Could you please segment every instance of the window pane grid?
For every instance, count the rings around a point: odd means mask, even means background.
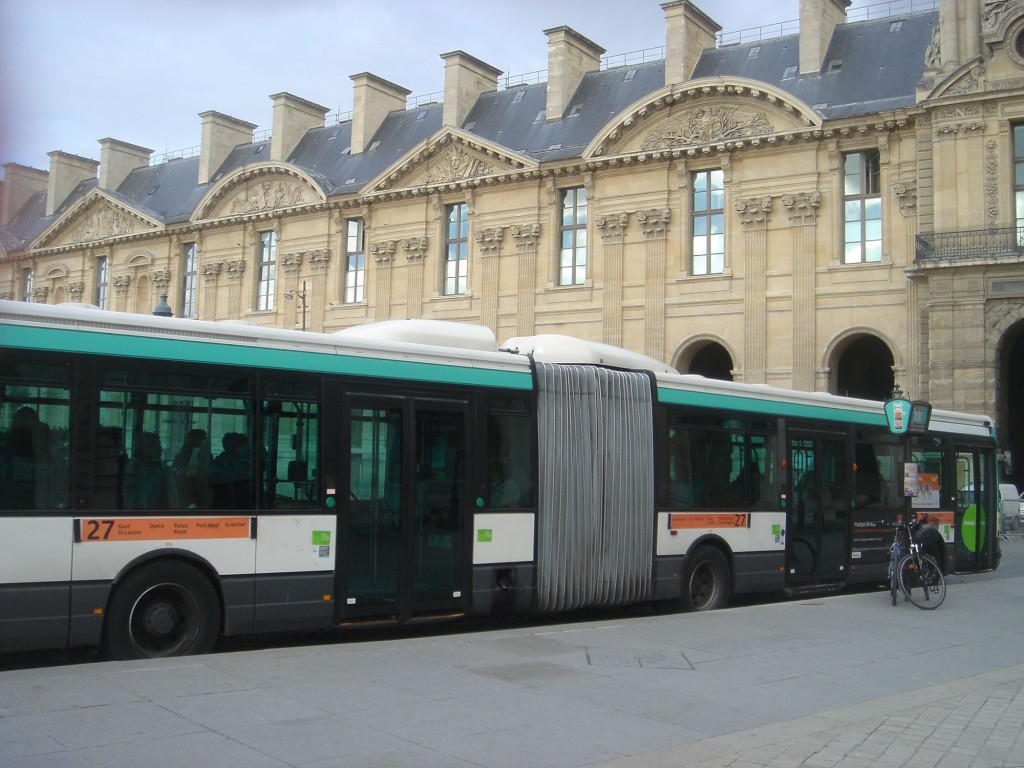
[[[184,244],[183,260],[182,305],[182,317],[191,318],[196,316],[198,256],[198,247],[196,243]]]
[[[1017,231],[1017,245],[1024,245],[1024,125],[1015,125],[1012,132],[1013,140],[1014,170],[1014,190],[1015,224]]]
[[[444,295],[457,295],[466,293],[468,284],[468,206],[463,203],[446,206],[446,223],[444,281],[443,290]]]
[[[109,271],[109,259],[105,256],[99,258],[97,266],[97,281],[96,304],[101,309],[108,309]]]
[[[724,208],[724,171],[720,170],[697,172],[693,177],[692,220],[693,238],[691,275],[723,274],[724,270],[725,223]]]
[[[876,262],[882,261],[882,210],[880,192],[880,164],[878,151],[861,152],[844,156],[844,264]]]
[[[558,274],[558,284],[563,286],[585,284],[587,277],[587,195],[585,187],[562,190],[561,215],[561,243]]]
[[[257,310],[273,310],[275,306],[276,262],[276,233],[271,231],[261,233],[261,244],[257,298]]]
[[[365,291],[365,267],[364,228],[362,219],[351,219],[346,222],[345,250],[346,248],[344,303],[358,303],[364,301]]]

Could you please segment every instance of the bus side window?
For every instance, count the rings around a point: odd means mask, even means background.
[[[319,497],[319,419],[317,403],[265,401],[263,411],[262,483],[264,492],[264,507],[280,509],[317,507]]]
[[[531,436],[531,424],[523,405],[523,411],[514,413],[495,410],[488,414],[486,481],[487,506],[494,508],[532,507],[534,503],[532,480],[533,452]],[[504,404],[511,409],[511,404]]]
[[[0,437],[0,508],[29,511],[66,508],[68,487],[68,439],[69,399],[67,390],[47,388],[46,401],[38,402],[34,397],[31,405],[20,402],[5,402],[0,405],[0,412],[3,416]],[[38,394],[42,388],[32,388]]]

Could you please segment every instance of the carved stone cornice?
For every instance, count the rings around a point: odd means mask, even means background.
[[[532,222],[534,223],[510,225],[509,231],[516,244],[517,250],[524,251],[535,250],[538,243],[541,230],[541,226],[539,222]]]
[[[426,235],[409,238],[405,238],[401,240],[401,246],[405,253],[408,261],[422,261],[425,257],[428,246],[428,239]]]
[[[736,200],[735,207],[740,216],[740,220],[743,225],[759,225],[766,226],[773,201],[771,196],[759,196],[737,201]]]
[[[477,230],[474,236],[483,257],[496,256],[500,254],[502,242],[504,237],[505,227],[499,226],[498,227],[482,228]]]
[[[782,196],[783,203],[786,208],[790,221],[799,224],[814,224],[818,214],[817,210],[821,202],[821,194],[819,190],[786,194]]]
[[[630,216],[629,212],[620,212],[609,214],[600,214],[595,217],[595,223],[601,233],[602,240],[613,240],[617,238],[621,241],[625,236],[629,224]]]
[[[646,239],[659,239],[666,238],[671,217],[671,209],[667,207],[638,211],[635,213],[637,220],[641,225],[642,231]]]
[[[325,248],[310,250],[304,252],[307,262],[311,270],[315,272],[324,272],[328,269],[331,257],[330,250]]]
[[[371,244],[370,249],[370,253],[376,263],[382,265],[386,265],[393,261],[396,248],[396,241],[391,240]]]
[[[72,302],[80,302],[85,289],[85,283],[82,281],[75,281],[65,283],[65,290],[68,300]]]
[[[200,270],[205,282],[209,284],[215,283],[221,271],[223,264],[222,262],[212,262],[202,265],[201,270]]]
[[[244,274],[246,263],[245,259],[234,259],[223,262],[224,267],[224,271],[229,280],[236,281],[240,281]]]
[[[281,269],[287,274],[295,274],[300,271],[304,256],[303,252],[293,252],[282,254],[280,258]]]
[[[116,295],[122,297],[127,296],[131,282],[131,275],[123,274],[125,275],[115,275],[112,280],[112,282]],[[162,286],[154,280],[153,281],[157,288],[165,287],[166,283]]]
[[[152,283],[159,289],[166,289],[171,280],[171,272],[167,269],[158,269],[150,272],[149,276]]]

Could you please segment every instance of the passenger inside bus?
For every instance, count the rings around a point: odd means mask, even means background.
[[[170,473],[162,462],[162,444],[159,435],[153,432],[141,432],[136,436],[133,456],[125,471],[125,499],[127,508],[148,510],[155,509],[168,509],[177,506],[177,494]]]
[[[39,419],[35,409],[24,405],[15,412],[7,432],[6,440],[0,450],[0,504],[3,508],[31,510],[53,508],[51,496],[59,495],[58,462],[52,451],[50,428]]]
[[[208,509],[212,501],[212,494],[210,486],[210,472],[213,459],[206,431],[202,429],[192,429],[186,434],[182,447],[173,460],[172,465],[177,492],[181,506],[191,509]]]
[[[214,507],[220,509],[250,509],[252,505],[252,463],[249,439],[244,433],[228,432],[222,438],[223,451],[213,461],[211,466],[210,483]]]

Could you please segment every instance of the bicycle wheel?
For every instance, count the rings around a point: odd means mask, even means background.
[[[939,607],[945,598],[946,586],[941,570],[933,558],[927,555],[908,554],[901,561],[898,569],[900,586],[906,597],[916,606],[923,609],[933,609]]]
[[[898,569],[895,561],[895,557],[891,557],[889,566],[890,586],[891,602],[893,606],[897,605],[897,596],[899,591],[898,574]]]

